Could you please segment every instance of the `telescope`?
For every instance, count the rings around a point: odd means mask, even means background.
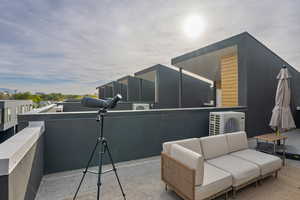
[[[89,97],[85,97],[81,100],[81,104],[86,107],[92,108],[96,108],[111,109],[115,108],[119,100],[120,101],[122,98],[123,97],[119,94],[118,94],[114,97],[106,100],[102,99],[98,99]]]
[[[96,141],[96,143],[91,154],[79,184],[72,200],[76,200],[79,190],[87,173],[97,174],[98,176],[97,187],[97,200],[100,200],[100,188],[102,184],[101,182],[101,178],[102,174],[109,172],[114,172],[116,178],[119,186],[122,193],[123,199],[126,200],[126,197],[118,175],[116,166],[115,166],[108,143],[105,137],[104,136],[103,128],[104,124],[104,117],[107,113],[107,109],[111,109],[116,107],[117,103],[122,99],[122,95],[118,94],[116,96],[110,99],[97,99],[89,97],[85,97],[81,100],[81,104],[86,107],[95,108],[99,108],[96,121],[100,123],[100,127],[99,136]],[[98,168],[98,172],[96,171],[92,171],[88,170],[90,166],[94,156],[95,156],[96,150],[99,150]],[[104,154],[108,154],[109,159],[111,164],[112,164],[112,169],[105,171],[102,170],[103,162],[103,158]],[[100,145],[100,148],[98,148],[98,145]]]

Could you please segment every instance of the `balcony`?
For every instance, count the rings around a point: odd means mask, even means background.
[[[98,135],[99,125],[95,120],[96,112],[71,112],[69,113],[53,113],[25,114],[20,116],[19,121],[20,132],[16,135],[0,145],[0,199],[7,200],[19,199],[34,200],[71,200],[82,175],[82,170],[85,166],[91,151]],[[170,190],[166,191],[160,176],[160,154],[163,142],[173,140],[196,137],[208,136],[208,114],[212,111],[231,110],[247,112],[247,107],[217,108],[211,108],[175,109],[167,109],[143,111],[111,111],[106,115],[104,127],[105,135],[111,147],[113,158],[117,163],[118,173],[128,199],[148,199],[177,200],[182,199]],[[300,161],[287,160],[287,166],[279,174],[279,179],[268,178],[256,189],[252,184],[238,192],[236,199],[263,199],[269,196],[278,196],[278,200],[284,197],[295,200],[300,193],[299,188]],[[123,199],[113,173],[103,175],[103,185],[101,193],[101,199]],[[92,174],[87,174],[77,199],[84,200],[95,199],[97,176]],[[290,133],[293,140],[287,142],[294,148],[298,148],[300,141],[300,136],[295,138],[300,131],[296,130]],[[249,139],[250,146],[255,147],[255,140]],[[92,164],[96,170],[97,159],[93,159]],[[108,170],[109,165],[103,167]],[[107,158],[103,162],[108,163]]]

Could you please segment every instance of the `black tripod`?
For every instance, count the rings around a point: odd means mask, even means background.
[[[117,173],[117,169],[116,168],[113,160],[111,154],[107,141],[104,137],[103,130],[103,125],[105,113],[108,111],[104,108],[103,108],[98,111],[97,120],[97,122],[101,122],[100,135],[90,156],[89,160],[85,169],[83,172],[83,175],[80,182],[75,194],[73,198],[73,200],[75,200],[87,172],[98,175],[97,188],[97,200],[101,199],[100,198],[100,188],[102,183],[101,182],[101,175],[109,172],[114,171],[119,186],[123,196],[124,200],[126,200],[125,194]],[[98,172],[90,171],[88,169],[90,166],[92,160],[99,144],[101,144],[99,155]],[[109,158],[113,168],[105,171],[102,171],[103,160],[103,156],[107,151]]]

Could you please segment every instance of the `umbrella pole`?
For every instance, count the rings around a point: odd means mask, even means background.
[[[280,136],[280,132],[278,126],[276,129],[276,136]],[[279,140],[277,140],[277,145],[281,145],[281,141]]]

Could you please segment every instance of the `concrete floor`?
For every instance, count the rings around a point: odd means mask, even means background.
[[[166,192],[164,189],[164,185],[160,179],[160,157],[154,157],[150,158],[117,164],[120,178],[126,194],[127,199],[136,200],[182,200],[176,194],[170,191]],[[75,171],[71,171],[53,174],[44,176],[44,177],[35,200],[71,200],[82,175],[81,170],[77,170]],[[122,200],[122,196],[114,176],[113,174],[105,174],[103,177],[103,184],[101,196],[101,200]],[[86,178],[86,180],[83,184],[77,199],[80,200],[96,200],[96,189],[97,176],[89,174]],[[287,160],[288,165],[300,168],[300,161]],[[222,196],[218,200],[224,199]],[[108,169],[108,166],[104,167]],[[91,168],[95,170],[97,168]]]
[[[157,200],[161,199],[168,200],[180,200],[173,192],[165,192],[163,184],[160,179],[160,157],[153,157],[134,161],[125,162],[117,164],[118,168],[118,172],[127,197],[129,199],[142,200]],[[35,200],[62,200],[71,198],[73,195],[82,175],[82,170],[77,170],[52,174],[44,176]],[[113,173],[103,175],[103,183],[101,196],[101,200],[122,199],[122,196]],[[79,199],[95,199],[97,175],[87,174],[85,181],[82,186],[78,200]],[[110,166],[104,166],[105,170]],[[91,170],[96,170],[96,168],[91,168]],[[84,198],[80,198],[80,196],[84,196]]]
[[[160,178],[160,156],[144,159],[120,163],[117,164],[119,175],[127,197],[133,200],[181,200],[172,191],[165,192],[163,183]],[[62,200],[71,199],[79,182],[82,175],[82,170],[73,170],[75,171],[70,171],[52,174],[44,176],[35,200]],[[101,200],[122,199],[122,196],[113,173],[103,175],[103,184],[101,196]],[[80,191],[79,199],[91,200],[95,198],[97,175],[87,174],[85,181]],[[296,130],[288,133],[289,139],[287,140],[287,144],[292,146],[292,148],[300,150],[300,130]],[[287,164],[296,167],[300,168],[300,161],[287,160]],[[250,147],[254,148],[257,141],[249,139],[249,143]],[[111,166],[104,166],[104,169],[108,169]],[[92,168],[91,170],[96,170],[96,168]]]
[[[282,134],[288,136],[288,138],[286,142],[287,150],[287,152],[295,154],[300,154],[300,129],[295,129],[297,130],[293,130]]]

